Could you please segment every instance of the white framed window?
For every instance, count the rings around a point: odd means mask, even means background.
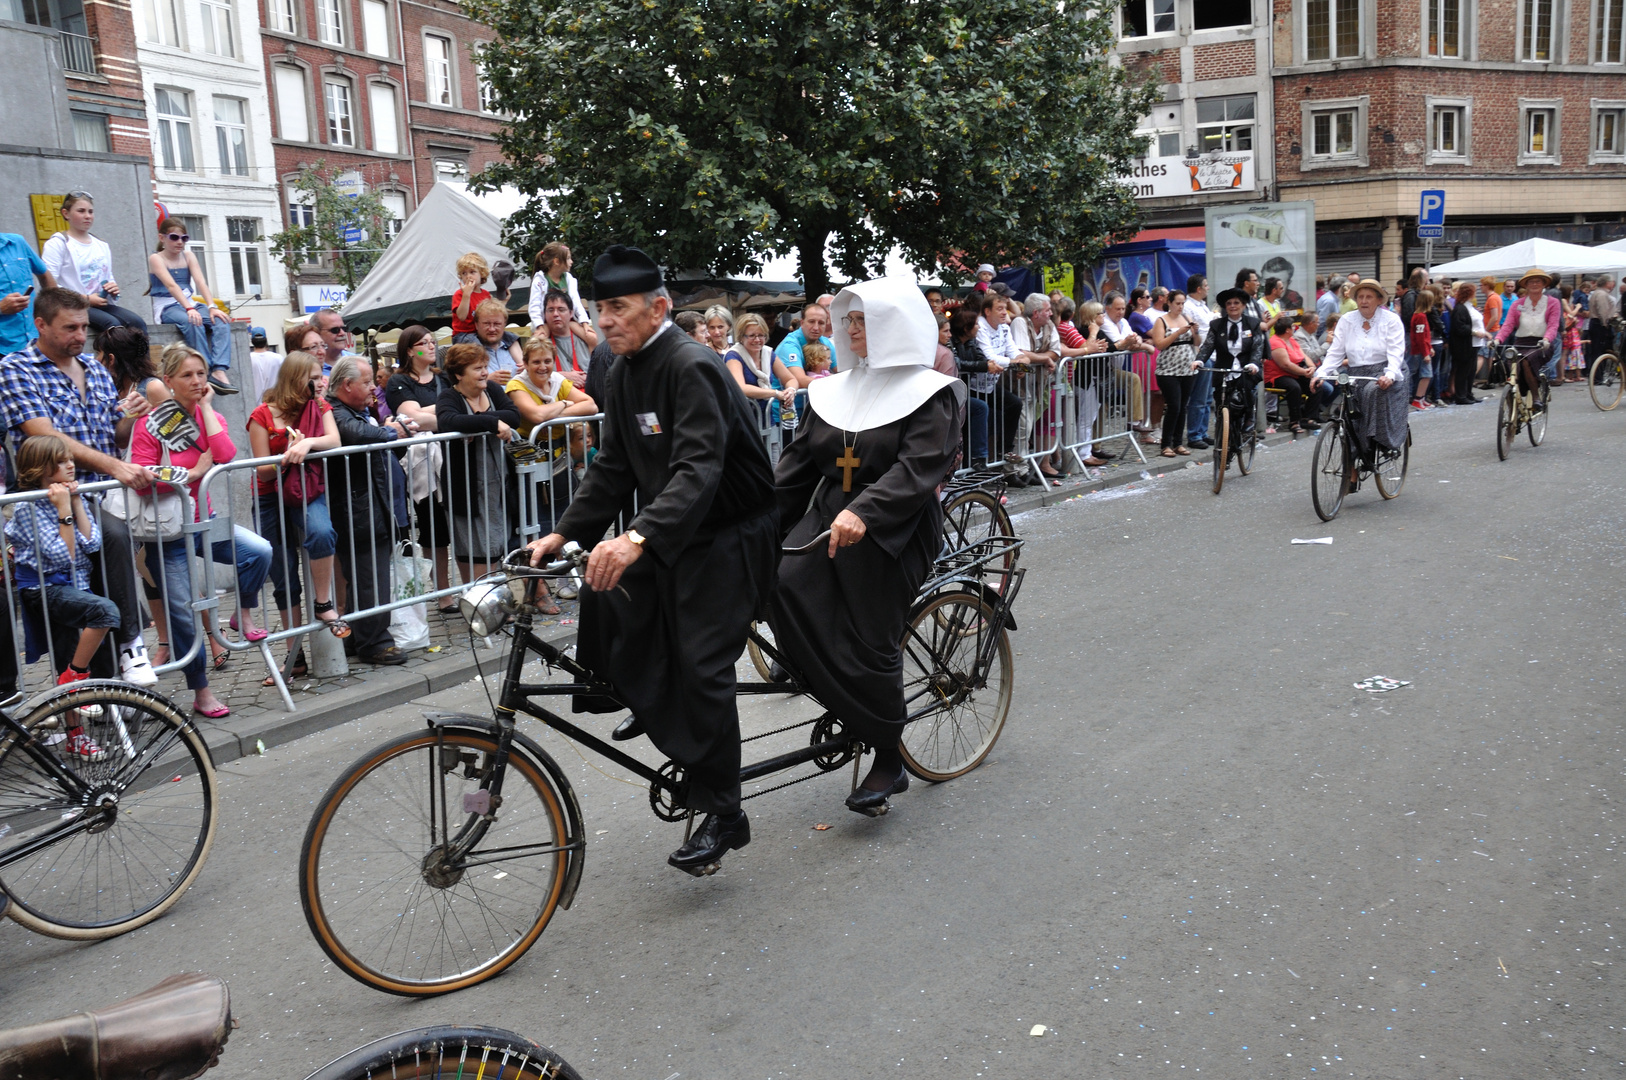
[[[343,0],[316,0],[318,40],[324,43],[344,45],[344,24],[342,8]]]
[[[1252,0],[1194,0],[1192,7],[1194,32],[1249,26],[1253,24]]]
[[[270,28],[276,31],[290,34],[297,33],[298,28],[296,10],[294,0],[267,0]]]
[[[225,97],[215,97],[213,103],[217,145],[222,175],[249,176],[246,102],[240,99]]]
[[[1219,151],[1249,151],[1253,149],[1255,118],[1255,96],[1250,94],[1233,96],[1197,99],[1197,142],[1200,153]]]
[[[347,81],[330,78],[324,82],[324,102],[326,113],[328,142],[334,146],[355,146],[355,127],[351,84]]]
[[[1466,38],[1466,20],[1468,0],[1425,0],[1425,56],[1447,59],[1461,59],[1467,57]]]
[[[157,148],[156,157],[164,169],[185,172],[196,172],[193,125],[190,95],[182,91],[160,87],[155,89]]]
[[[1176,33],[1176,0],[1124,0],[1121,10],[1121,37],[1128,39]]]
[[[1470,161],[1470,143],[1472,116],[1472,99],[1428,96],[1424,101],[1429,124],[1429,141],[1425,159],[1426,163],[1465,164]]]
[[[149,42],[172,47],[180,47],[180,22],[178,7],[178,0],[143,0],[143,12],[146,38]]]
[[[1358,57],[1361,53],[1361,0],[1304,0],[1304,47],[1306,61],[1319,61]]]
[[[404,193],[389,191],[379,191],[379,198],[389,216],[386,225],[386,235],[392,239],[398,235],[404,225],[404,220],[406,216],[406,197]]]
[[[368,85],[369,107],[373,139],[372,148],[380,153],[400,154],[401,147],[395,87],[388,84],[375,82]]]
[[[261,293],[261,253],[259,244],[261,233],[260,222],[257,218],[226,217],[229,262],[231,266],[234,296],[247,296]]]
[[[426,100],[430,104],[451,106],[453,102],[452,67],[453,49],[451,39],[435,34],[427,34],[424,39],[425,47],[425,66]]]
[[[208,219],[198,215],[172,215],[183,224],[184,230],[190,238],[188,248],[198,261],[207,278],[211,271],[207,258],[208,250]]]
[[[234,12],[230,0],[200,0],[203,29],[204,50],[222,56],[233,57],[237,55],[235,44]]]
[[[1518,11],[1519,35],[1517,59],[1529,62],[1551,62],[1555,60],[1557,5],[1555,0],[1518,0]]]
[[[447,158],[439,158],[434,161],[436,182],[444,181],[461,183],[467,181],[468,177],[467,159]]]
[[[1623,41],[1623,13],[1626,9],[1626,0],[1595,0],[1595,14],[1593,40],[1593,61],[1602,64],[1626,64],[1626,45]]]
[[[371,55],[388,58],[391,54],[389,26],[388,5],[382,0],[363,0],[362,5],[364,50]]]
[[[1300,169],[1364,166],[1368,163],[1367,146],[1367,120],[1370,98],[1364,96],[1351,98],[1307,101],[1301,104],[1303,141]]]
[[[1593,117],[1590,162],[1617,162],[1626,161],[1626,100],[1602,100],[1594,99],[1592,103]]]
[[[273,74],[273,87],[276,94],[278,136],[286,141],[311,142],[311,135],[305,75],[303,69],[287,64],[273,64],[272,68]]]
[[[480,111],[490,114],[500,114],[496,89],[490,80],[482,64],[476,58],[476,74]]]
[[[304,201],[308,197],[297,190],[293,182],[289,181],[285,186],[287,224],[291,228],[308,228],[314,224],[314,206]],[[317,266],[321,264],[321,255],[315,250],[300,251],[301,266]]]
[[[1555,165],[1560,163],[1560,129],[1562,105],[1561,100],[1529,100],[1521,99],[1519,103],[1520,119],[1520,140],[1518,164]]]
[[[1146,155],[1150,157],[1183,157],[1183,114],[1181,102],[1166,102],[1155,106],[1137,131],[1147,139]]]

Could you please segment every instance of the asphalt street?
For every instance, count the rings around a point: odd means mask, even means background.
[[[86,946],[51,940],[0,921],[0,1025],[19,1025],[123,998],[178,970],[213,971],[229,980],[240,1024],[215,1075],[298,1078],[367,1039],[433,1022],[506,1026],[551,1045],[586,1076],[702,1080],[792,1077],[1528,1077],[1626,1074],[1622,822],[1626,559],[1626,409],[1605,415],[1572,387],[1559,391],[1546,444],[1495,459],[1492,404],[1415,417],[1411,477],[1396,501],[1365,488],[1327,525],[1310,508],[1308,439],[1260,452],[1255,472],[1211,495],[1207,468],[1178,471],[1018,517],[1028,578],[1017,609],[1015,696],[1004,735],[981,770],[936,788],[917,783],[884,819],[844,811],[845,772],[749,802],[755,841],[712,878],[696,881],[664,865],[683,833],[651,816],[645,792],[594,770],[553,732],[527,725],[577,785],[591,844],[581,891],[529,954],[500,978],[451,997],[412,1001],[378,994],[335,970],[308,934],[296,897],[296,854],[316,797],[363,750],[419,723],[417,706],[392,709],[223,767],[220,837],[196,885],[163,921],[120,939]],[[806,704],[753,703],[747,729],[771,727]],[[435,696],[435,706],[485,711],[479,684]],[[1411,684],[1376,696],[1352,685],[1377,674]]]

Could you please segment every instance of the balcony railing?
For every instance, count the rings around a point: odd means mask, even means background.
[[[93,40],[88,36],[65,32],[60,32],[63,46],[63,65],[66,72],[96,76],[95,49]]]

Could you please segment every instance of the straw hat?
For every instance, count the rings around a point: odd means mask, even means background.
[[[1545,271],[1537,266],[1526,271],[1518,280],[1518,288],[1522,291],[1525,287],[1526,281],[1533,277],[1542,279],[1546,288],[1554,285],[1556,279]]]
[[[1387,292],[1377,279],[1362,279],[1355,286],[1351,296],[1357,295],[1363,290],[1370,290],[1376,292],[1381,303],[1389,298]]]

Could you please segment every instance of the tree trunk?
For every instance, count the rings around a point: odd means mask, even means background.
[[[804,287],[805,298],[809,303],[830,289],[830,280],[824,257],[826,242],[829,234],[827,230],[800,234],[797,243],[800,276]]]

